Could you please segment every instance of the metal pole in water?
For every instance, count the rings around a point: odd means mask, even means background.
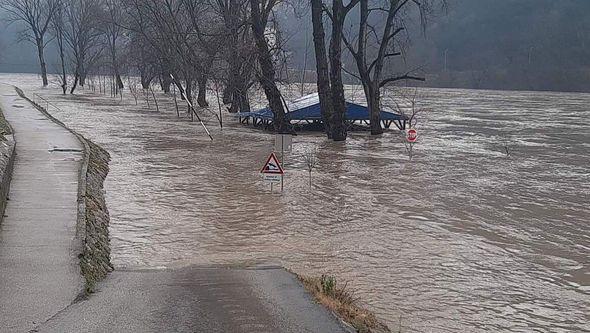
[[[281,163],[283,167],[283,171],[285,166],[284,163],[284,146],[283,139],[284,135],[282,133],[281,136]],[[283,192],[283,188],[284,186],[283,181],[285,174],[281,175],[281,192]]]
[[[181,91],[181,97],[182,95],[185,99],[190,111],[191,111],[191,118],[194,116],[192,115],[196,116],[200,123],[211,140],[213,140],[213,138],[210,133],[209,131],[199,116],[194,109],[192,103],[188,99],[185,93]],[[179,85],[180,83],[176,81],[176,80],[172,74],[170,74],[170,76],[173,81],[176,85]]]

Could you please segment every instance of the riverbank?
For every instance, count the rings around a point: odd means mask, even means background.
[[[358,333],[392,333],[389,327],[383,323],[370,311],[362,307],[358,304],[360,300],[355,296],[354,291],[347,288],[348,283],[339,284],[334,276],[324,275],[320,277],[312,277],[296,274],[298,278],[309,293],[314,296],[315,300],[331,311],[347,325],[351,327]],[[401,327],[399,332],[401,333]]]

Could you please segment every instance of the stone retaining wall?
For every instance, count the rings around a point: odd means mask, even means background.
[[[90,141],[86,140],[89,149],[88,164],[86,175],[86,189],[84,197],[85,209],[85,232],[83,253],[80,256],[80,262],[82,273],[86,280],[87,287],[87,291],[91,292],[97,282],[103,279],[113,268],[110,259],[110,245],[108,225],[109,225],[109,214],[106,205],[103,190],[103,183],[109,171],[108,164],[110,160],[110,156],[107,151]]]

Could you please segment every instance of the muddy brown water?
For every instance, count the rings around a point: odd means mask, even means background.
[[[423,105],[432,110],[422,115],[413,161],[409,161],[398,135],[392,131],[376,139],[363,133],[352,133],[346,143],[333,143],[314,133],[301,134],[294,139],[294,151],[286,157],[285,192],[271,194],[257,173],[273,146],[273,135],[242,126],[228,118],[224,129],[219,131],[210,115],[205,116],[216,140],[209,141],[198,124],[176,118],[171,99],[159,94],[161,113],[127,96],[122,102],[86,91],[77,96],[61,96],[57,87],[41,89],[35,76],[5,75],[1,79],[23,87],[26,92],[39,94],[51,101],[50,112],[71,127],[105,147],[112,154],[111,171],[105,184],[111,218],[112,256],[116,267],[174,267],[195,264],[251,265],[273,263],[307,274],[332,273],[355,290],[363,303],[396,330],[401,322],[402,332],[589,332],[590,328],[590,94],[482,91],[428,89],[421,92]],[[310,191],[302,153],[309,147],[318,147],[319,165],[312,175],[313,187]],[[511,154],[506,157],[505,141]]]

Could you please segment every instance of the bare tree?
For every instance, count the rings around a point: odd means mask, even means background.
[[[303,156],[305,163],[305,165],[308,171],[309,175],[309,184],[310,190],[312,187],[312,172],[316,167],[318,162],[317,153],[317,149],[315,148],[309,147],[304,151]]]
[[[172,65],[167,62],[166,58],[162,58],[159,62],[157,56],[161,54],[155,49],[148,39],[144,38],[143,33],[137,33],[135,29],[142,30],[141,26],[130,29],[130,41],[127,46],[127,51],[129,58],[130,65],[136,69],[139,75],[141,85],[144,90],[149,88],[150,84],[159,72],[161,76],[168,76],[164,80],[168,80],[171,71]]]
[[[138,36],[136,39],[139,43],[142,58],[151,58],[156,59],[155,63],[160,67],[154,71],[152,78],[160,73],[167,72],[177,79],[177,83],[184,79],[185,85],[177,85],[183,97],[192,102],[193,90],[196,82],[199,94],[197,101],[201,107],[208,106],[205,97],[208,68],[212,62],[211,59],[215,53],[203,49],[203,38],[198,20],[201,10],[197,3],[180,0],[167,0],[163,1],[153,0],[140,1],[136,0],[126,0],[126,12],[128,16],[128,29]],[[160,64],[165,64],[165,68],[163,68]],[[142,59],[141,64],[145,63]]]
[[[344,24],[348,13],[358,4],[359,0],[351,0],[348,4],[344,4],[343,0],[333,0],[330,7],[323,4],[322,0],[311,0],[312,10],[312,20],[318,79],[317,84],[321,107],[323,111],[324,124],[327,126],[326,130],[328,137],[336,141],[342,141],[346,140],[347,134],[347,127],[345,122],[346,108],[342,75],[342,43]],[[325,35],[323,23],[323,13],[326,12],[331,21],[331,33],[329,45],[329,57],[326,56],[326,52]]]
[[[124,86],[121,76],[120,67],[120,60],[118,54],[118,50],[122,41],[124,30],[121,24],[123,20],[123,9],[119,0],[104,0],[104,9],[102,12],[101,24],[99,26],[99,30],[103,33],[109,55],[110,65],[115,82],[115,94],[123,90]]]
[[[66,42],[70,48],[74,64],[74,81],[70,90],[70,94],[74,92],[78,84],[84,86],[87,75],[91,68],[99,58],[103,50],[103,46],[99,41],[101,33],[98,29],[101,10],[100,3],[94,0],[64,0],[68,2],[65,7],[66,19],[66,29],[64,29],[64,36]]]
[[[127,82],[127,87],[128,87],[130,92],[134,99],[135,103],[135,105],[138,105],[138,93],[137,82],[129,76],[128,75]]]
[[[324,126],[328,138],[332,139],[332,132],[330,126],[332,119],[332,115],[334,111],[330,86],[329,73],[329,69],[325,43],[325,30],[323,24],[323,5],[322,0],[311,0],[312,19],[313,31],[313,38],[316,62],[317,82],[317,87]]]
[[[56,11],[51,21],[51,30],[57,43],[60,61],[60,75],[59,79],[60,85],[62,89],[63,94],[66,94],[67,90],[67,75],[66,71],[65,48],[64,31],[65,27],[64,10],[65,2],[58,0],[57,5]]]
[[[407,119],[406,125],[408,129],[416,129],[418,124],[423,122],[423,114],[429,110],[419,104],[419,92],[418,88],[408,90],[400,88],[399,89],[391,90],[384,94],[383,99],[383,104],[395,110]],[[400,131],[400,139],[403,143],[410,159],[413,157],[413,143],[408,143],[406,136],[406,131]]]
[[[55,0],[0,0],[0,8],[4,9],[8,14],[8,22],[22,22],[27,27],[21,33],[19,39],[31,42],[36,46],[41,69],[41,74],[44,86],[48,86],[47,69],[44,53],[45,48],[48,42],[46,39],[46,34],[49,28],[50,23],[56,11],[59,3]]]
[[[252,77],[253,68],[252,64],[255,60],[256,52],[251,29],[250,30],[249,0],[211,0],[210,3],[211,10],[220,18],[223,23],[223,33],[218,37],[224,41],[223,46],[224,50],[222,56],[228,66],[227,70],[226,87],[223,94],[224,103],[231,103],[230,112],[246,112],[250,111],[250,104],[248,98],[248,89],[253,82]]]
[[[273,122],[275,129],[278,133],[288,133],[290,129],[287,121],[281,93],[276,84],[276,73],[268,41],[265,35],[265,30],[268,22],[268,18],[270,14],[277,2],[276,0],[250,0],[250,4],[252,28],[253,33],[258,55],[258,63],[260,67],[260,73],[256,74],[268,100],[270,108],[273,112],[274,116]]]
[[[356,38],[356,43],[343,35],[343,39],[346,46],[351,53],[357,66],[358,76],[354,74],[362,83],[370,114],[371,134],[378,135],[383,133],[380,116],[381,108],[381,88],[391,83],[403,80],[412,80],[425,81],[425,78],[417,76],[412,70],[400,75],[387,75],[384,68],[387,60],[403,55],[397,42],[399,35],[406,30],[403,18],[411,5],[417,6],[422,25],[426,24],[428,15],[432,12],[434,3],[445,4],[445,0],[392,0],[380,1],[360,0],[358,32]]]

